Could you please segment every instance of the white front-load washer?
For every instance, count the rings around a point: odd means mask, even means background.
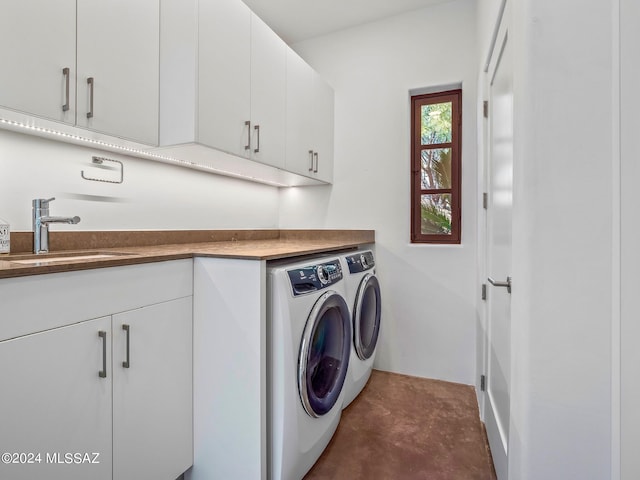
[[[375,259],[372,251],[368,250],[349,254],[341,257],[344,269],[346,293],[352,319],[352,346],[346,382],[343,408],[347,407],[360,393],[370,377],[376,352],[381,320],[381,301],[380,286],[375,271]]]
[[[339,258],[315,257],[293,263],[269,263],[267,267],[267,323],[268,347],[267,385],[268,395],[267,415],[269,468],[271,480],[300,480],[319,458],[334,434],[340,419],[344,394],[343,387],[347,372],[351,346],[351,322],[349,309],[345,300],[343,273]]]

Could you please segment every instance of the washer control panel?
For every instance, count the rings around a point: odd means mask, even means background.
[[[312,292],[326,288],[339,281],[343,278],[341,265],[338,259],[330,261],[289,270],[287,272],[291,283],[294,296]]]
[[[375,264],[373,253],[370,251],[363,252],[359,252],[355,254],[347,256],[346,260],[349,270],[351,274],[358,273],[374,268]]]

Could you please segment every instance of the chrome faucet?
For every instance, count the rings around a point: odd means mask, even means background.
[[[32,202],[32,221],[34,236],[34,246],[33,250],[35,254],[48,253],[49,247],[49,232],[48,227],[50,223],[58,223],[75,224],[79,223],[81,219],[77,216],[71,217],[61,217],[49,216],[49,202],[55,200],[55,197],[48,199],[34,199]]]

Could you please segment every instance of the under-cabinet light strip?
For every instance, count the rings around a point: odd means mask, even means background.
[[[47,135],[62,137],[69,140],[80,142],[96,146],[99,148],[105,148],[118,151],[135,156],[143,158],[149,158],[168,163],[183,165],[205,171],[218,174],[267,184],[278,187],[290,187],[291,185],[285,184],[248,175],[241,174],[193,162],[157,154],[142,150],[96,140],[47,128],[34,126],[11,120],[0,118],[0,123],[16,128],[27,130]]]

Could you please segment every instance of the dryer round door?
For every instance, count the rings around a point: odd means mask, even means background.
[[[347,304],[342,296],[334,291],[328,291],[317,300],[307,320],[300,347],[298,371],[298,380],[300,396],[304,408],[307,414],[313,417],[319,417],[329,412],[338,400],[343,387],[347,371],[350,353],[351,323]]]
[[[381,317],[381,300],[379,283],[376,276],[372,274],[367,274],[362,280],[359,286],[356,296],[353,321],[354,325],[354,346],[358,357],[362,360],[367,360],[372,356],[376,348],[380,325]]]

